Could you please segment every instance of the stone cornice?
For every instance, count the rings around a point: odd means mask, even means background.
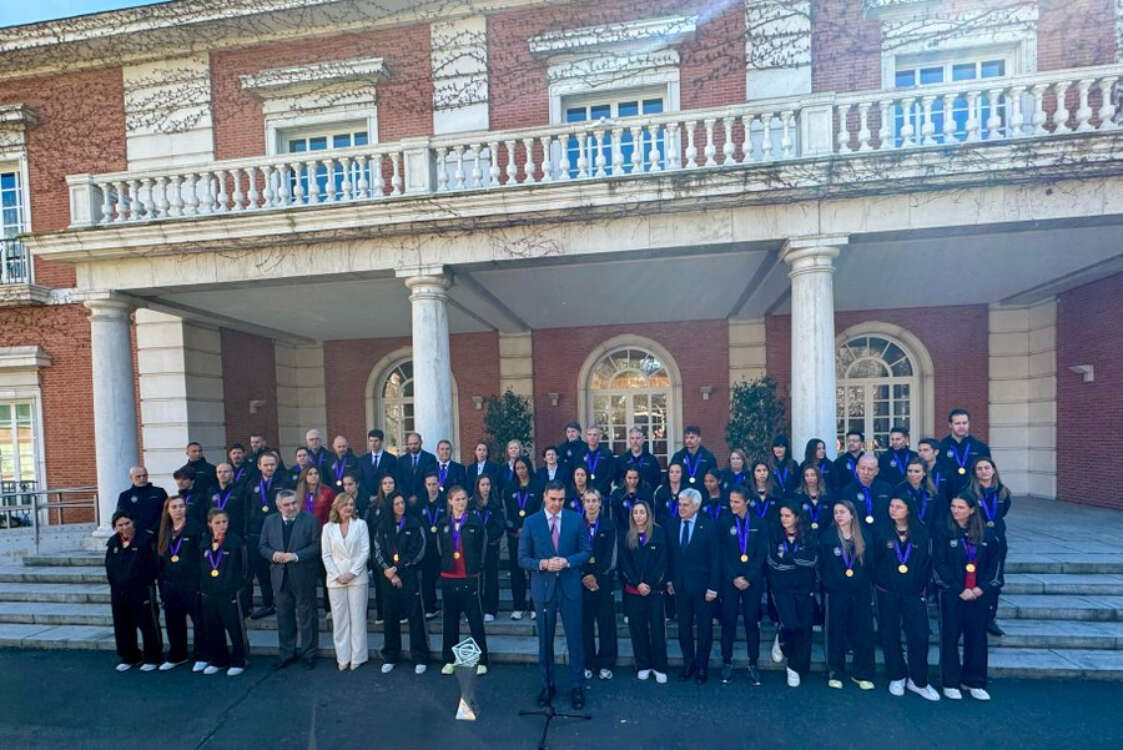
[[[16,103],[0,105],[0,128],[8,129],[11,128],[19,128],[24,129],[29,127],[33,127],[38,124],[38,117],[35,111],[22,104]]]
[[[618,46],[639,43],[657,43],[660,48],[676,44],[693,35],[697,24],[698,16],[673,16],[618,22],[546,33],[529,40],[530,52],[538,58],[562,54],[577,54],[610,49]]]
[[[347,83],[375,83],[389,74],[383,58],[371,57],[329,61],[277,68],[266,69],[254,74],[243,75],[239,77],[241,88],[263,98],[297,94],[316,89],[326,84]]]

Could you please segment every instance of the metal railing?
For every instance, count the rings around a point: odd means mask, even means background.
[[[36,489],[32,487],[11,487],[12,482],[4,482],[0,489],[0,534],[5,529],[30,528],[34,530],[35,546],[38,551],[42,527],[64,525],[68,523],[88,523],[97,521],[97,487],[46,489]],[[74,521],[75,511],[90,511],[79,515],[89,517]]]
[[[29,255],[24,245],[19,239],[11,238],[0,238],[0,284],[26,284],[31,282],[31,265]]]

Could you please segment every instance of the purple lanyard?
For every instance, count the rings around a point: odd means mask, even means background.
[[[422,509],[425,516],[429,523],[430,527],[436,526],[441,509],[439,504],[433,508],[431,513],[428,507]]]
[[[268,507],[268,493],[271,488],[272,478],[267,482],[263,479],[259,479],[259,492],[261,497],[263,509]]]
[[[859,481],[858,485],[864,497],[864,501],[866,516],[872,516],[873,514],[871,489],[862,485]]]
[[[209,550],[205,550],[204,554],[210,565],[212,573],[218,571],[222,561],[223,553],[223,545],[220,545],[218,549],[213,552]]]
[[[786,540],[781,540],[781,546],[783,551],[783,555],[794,555],[798,550],[798,541],[794,541],[790,543]]]
[[[461,529],[461,525],[464,519],[453,519],[450,528],[450,534],[452,547],[454,551],[461,551],[461,538],[462,534]]]
[[[969,543],[965,535],[961,535],[966,555],[967,562],[970,564],[974,564],[977,556],[977,546]]]
[[[685,467],[688,471],[690,479],[694,479],[698,470],[701,461],[702,455],[699,450],[699,452],[695,454],[693,464],[691,464],[689,450],[683,455],[683,460]]]
[[[953,439],[948,447],[950,447],[957,465],[961,469],[966,469],[969,457],[970,445],[970,438],[965,438],[963,445],[964,448],[962,457]]]
[[[852,571],[854,566],[854,560],[856,559],[848,554],[848,545],[844,540],[840,539],[840,544],[839,548],[841,552],[841,557],[847,571]]]
[[[180,550],[183,544],[184,536],[182,531],[180,535],[173,544],[169,544],[169,548],[168,551],[171,556],[178,556]]]
[[[711,497],[708,509],[708,514],[711,515],[712,519],[716,521],[720,515],[722,508],[721,497],[715,499]]]
[[[997,516],[998,512],[998,494],[996,489],[982,489],[982,494],[980,501],[980,506],[983,510],[986,517],[987,522],[993,523]]]
[[[515,495],[519,510],[521,511],[525,510],[530,494],[528,488],[523,490],[516,490]]]
[[[234,476],[235,482],[240,481],[246,470],[245,466],[241,466],[235,473],[235,478]]]
[[[739,547],[742,556],[747,554],[750,525],[748,518],[742,519],[734,514],[734,520],[737,527],[737,531]]]
[[[587,452],[585,455],[585,461],[589,468],[590,476],[594,475],[601,456],[599,450]],[[593,456],[593,460],[590,462],[590,456]]]
[[[822,512],[823,504],[821,501],[812,503],[809,497],[809,501],[806,506],[810,520],[817,523]]]
[[[333,472],[337,483],[341,483],[344,474],[346,470],[346,461],[340,458],[333,467]]]
[[[898,464],[899,470],[904,474],[911,456],[912,456],[912,452],[907,449],[903,450],[904,458],[901,457],[901,452],[894,451]]]
[[[646,532],[638,532],[638,541],[640,548],[646,545]]]
[[[756,511],[759,518],[763,519],[767,514],[770,508],[771,502],[771,498],[758,504]]]
[[[216,495],[217,499],[215,505],[220,510],[225,510],[233,491],[233,486],[226,491],[225,497],[223,497],[221,489]]]
[[[906,538],[903,551],[902,548],[899,536],[894,543],[895,551],[895,555],[900,565],[906,565],[911,555],[912,546]]]
[[[911,486],[909,490],[915,504],[920,504],[920,509],[917,514],[922,521],[927,514],[927,510],[929,502],[928,493],[920,488],[912,489]]]
[[[305,499],[304,508],[305,512],[311,513],[313,511],[315,503],[315,499],[311,493],[306,492]]]
[[[730,482],[730,487],[735,487],[743,484],[744,480],[745,473],[743,471],[736,474],[732,475]]]
[[[790,468],[782,471],[779,465],[775,467],[773,472],[779,481],[780,487],[787,487],[788,476],[790,475]]]
[[[579,495],[571,499],[570,503],[572,508],[576,512],[580,512],[581,504],[581,496]]]
[[[590,526],[586,524],[589,533],[590,543],[591,545],[595,540],[596,535],[599,528],[600,520],[599,515],[597,520],[594,524]]]

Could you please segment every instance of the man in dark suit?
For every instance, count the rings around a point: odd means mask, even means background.
[[[316,586],[319,579],[319,562],[321,558],[320,525],[315,517],[300,510],[299,501],[292,490],[283,490],[277,493],[276,502],[279,513],[268,516],[263,524],[259,545],[259,554],[270,562],[270,575],[276,605],[279,635],[279,658],[273,669],[280,669],[302,658],[306,669],[314,668],[318,645],[318,616],[316,602]],[[300,637],[299,651],[297,647],[298,629]]]
[[[367,439],[368,452],[359,457],[357,462],[362,490],[362,497],[368,497],[377,493],[382,477],[388,474],[397,478],[397,457],[383,449],[384,433],[381,429],[375,429],[369,430]]]
[[[584,664],[581,616],[581,570],[591,555],[590,543],[579,514],[563,509],[567,489],[563,483],[555,481],[546,485],[543,498],[543,510],[527,518],[519,538],[518,559],[520,567],[531,573],[531,594],[537,613],[540,669],[543,677],[543,687],[538,699],[539,706],[547,706],[556,691],[553,675],[554,659],[553,647],[559,609],[565,629],[572,683],[571,703],[576,710],[584,707]]]
[[[443,496],[448,488],[458,486],[467,488],[470,496],[473,492],[469,486],[465,467],[461,464],[451,460],[452,446],[450,440],[442,439],[437,443],[437,472],[440,491]]]
[[[680,493],[678,500],[678,516],[670,527],[671,575],[667,588],[675,598],[679,633],[678,637],[683,657],[683,666],[679,674],[680,680],[688,680],[693,676],[699,685],[708,680],[708,666],[713,637],[712,633],[715,603],[720,583],[720,558],[715,523],[709,516],[698,512],[701,506],[701,493],[689,487]]]
[[[437,465],[436,456],[422,449],[422,438],[419,433],[411,432],[406,437],[406,445],[407,451],[397,458],[397,479],[398,489],[412,506],[417,499],[425,497],[424,479],[427,474],[436,473]]]

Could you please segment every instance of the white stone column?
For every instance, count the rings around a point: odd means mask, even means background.
[[[414,408],[415,428],[422,436],[426,444],[432,449],[440,439],[454,440],[453,427],[451,375],[447,305],[447,291],[450,281],[443,268],[437,266],[401,270],[397,273],[410,291],[412,330],[412,355],[414,386]]]
[[[98,524],[94,537],[107,538],[112,534],[111,520],[115,509],[117,494],[129,484],[129,469],[138,462],[137,425],[130,331],[129,304],[113,296],[84,301],[90,312],[92,377],[95,438],[96,471],[98,492]]]
[[[835,336],[833,282],[834,260],[848,240],[842,235],[795,238],[788,241],[780,256],[790,266],[791,290],[791,392],[792,430],[791,443],[794,451],[799,451],[809,438],[824,439],[829,456],[835,455],[836,405]]]

